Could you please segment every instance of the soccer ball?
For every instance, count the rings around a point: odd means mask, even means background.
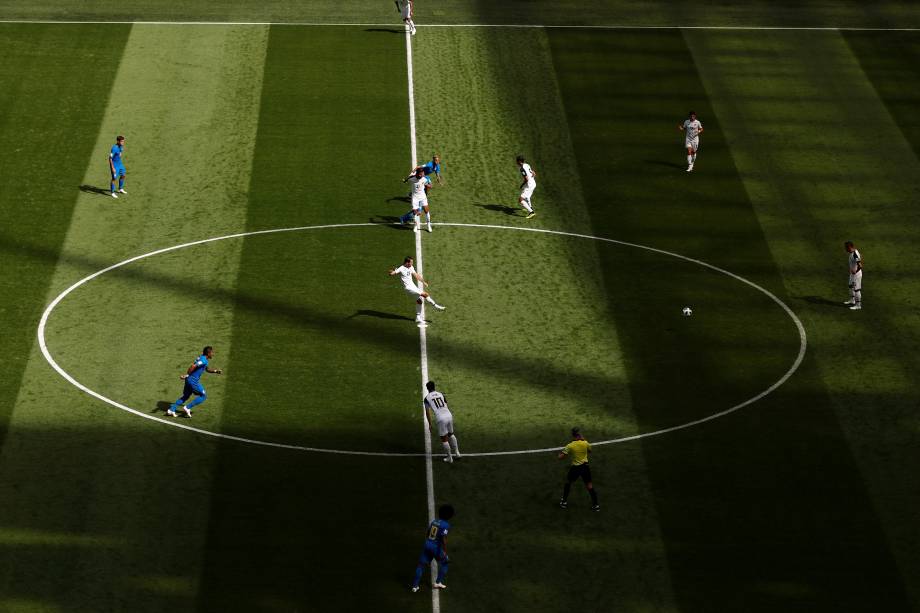
[[[686,317],[688,317],[692,315],[692,309],[688,306],[687,306],[682,309],[682,315]]]

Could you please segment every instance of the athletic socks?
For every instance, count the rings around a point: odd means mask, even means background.
[[[564,485],[564,489],[562,499],[562,501],[567,501],[570,492],[571,486],[572,485],[568,482],[567,481]]]
[[[455,435],[451,434],[449,438],[450,445],[452,448],[454,454],[459,458],[461,454],[460,455],[457,437]]]
[[[688,154],[687,157],[687,161],[688,165],[692,165],[694,162],[694,156]]]
[[[119,189],[123,189],[125,184],[125,180],[122,176],[119,180]]]
[[[594,489],[592,488],[588,490],[591,497],[592,503],[592,505],[596,507],[598,504],[598,500],[597,495]]]
[[[443,442],[442,444],[445,451],[445,453],[446,457],[449,462],[453,461],[451,450],[451,446],[449,442]]]
[[[693,164],[695,163],[696,155],[698,154],[694,153],[691,157],[691,162],[689,163]]]

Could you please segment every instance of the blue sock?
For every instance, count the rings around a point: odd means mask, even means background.
[[[125,182],[125,181],[124,177],[120,177],[122,178],[119,178],[119,189],[123,189]]]
[[[201,395],[197,397],[191,402],[186,405],[188,409],[192,409],[194,407],[202,403],[206,400],[206,395]]]
[[[423,573],[423,568],[421,564],[419,564],[416,569],[415,576],[412,587],[419,587],[420,583]]]
[[[175,412],[178,408],[180,406],[189,398],[185,396],[179,398],[170,406],[170,410]]]
[[[438,561],[438,573],[436,581],[438,583],[443,583],[448,569],[448,561],[446,558],[442,561]]]
[[[111,192],[113,192],[113,194],[116,190],[115,185],[115,183],[113,179],[110,184],[111,186]]]

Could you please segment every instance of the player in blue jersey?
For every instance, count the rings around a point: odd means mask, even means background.
[[[449,560],[446,549],[447,536],[450,529],[449,521],[454,515],[454,508],[448,504],[443,504],[438,511],[438,518],[430,523],[423,550],[420,556],[411,590],[413,593],[418,591],[425,567],[430,565],[433,559],[438,562],[438,575],[433,585],[433,589],[442,589],[446,588],[444,581],[448,568]]]
[[[111,188],[111,197],[118,198],[116,191],[116,179],[118,182],[118,193],[127,194],[127,192],[124,188],[126,175],[126,170],[123,160],[125,137],[119,134],[116,138],[116,144],[112,146],[109,156],[109,164],[111,180],[110,184]]]
[[[207,346],[202,349],[202,354],[190,365],[185,374],[179,376],[184,382],[183,394],[167,409],[166,416],[173,417],[177,415],[177,410],[181,410],[184,417],[191,418],[191,409],[206,400],[206,392],[200,382],[200,378],[203,372],[221,375],[223,370],[209,368],[209,364],[214,352],[212,346]],[[183,404],[193,395],[197,397],[187,405]]]
[[[434,154],[432,160],[421,166],[426,169],[426,173],[429,177],[435,174],[438,184],[443,184],[440,172],[441,168],[440,162],[440,158],[438,154]]]

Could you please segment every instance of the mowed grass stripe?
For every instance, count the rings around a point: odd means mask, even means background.
[[[916,435],[904,430],[903,423],[912,419],[920,391],[911,381],[918,365],[914,349],[920,334],[917,318],[904,311],[919,290],[917,262],[902,255],[912,251],[918,225],[915,196],[920,190],[920,162],[844,38],[835,32],[816,36],[786,33],[770,37],[687,34],[707,88],[712,94],[730,139],[751,144],[734,154],[743,180],[789,289],[811,334],[813,356],[850,451],[840,457],[854,460],[871,498],[871,508],[880,515],[887,538],[865,528],[860,546],[873,550],[890,574],[879,581],[876,596],[897,602],[903,593],[889,562],[887,549],[895,554],[905,586],[919,567],[913,523],[897,509],[916,500],[914,479],[893,478],[890,469],[878,466],[879,444],[903,459],[916,458]],[[838,304],[847,297],[844,240],[855,240],[867,261],[864,312],[849,313]],[[881,87],[891,95],[900,81],[908,90],[914,84],[901,76]],[[748,58],[743,66],[730,56],[745,48]],[[858,355],[856,372],[840,368]],[[895,53],[906,63],[910,56]],[[791,60],[808,56],[808,62]],[[866,600],[875,593],[867,588]]]
[[[830,610],[887,597],[895,609],[904,602],[889,578],[891,565],[855,465],[813,361],[807,361],[797,375],[777,392],[739,414],[670,437],[643,441],[642,447],[649,466],[678,605],[681,609]],[[680,33],[639,33],[611,36],[600,33],[550,32],[561,83],[582,176],[607,171],[608,181],[598,187],[598,197],[612,205],[591,208],[596,229],[616,227],[620,238],[658,244],[716,263],[785,295],[767,243],[731,155],[748,145],[723,130],[725,117],[707,96],[695,66],[708,67],[705,59],[691,53]],[[641,419],[655,421],[666,413],[698,409],[701,404],[734,395],[737,384],[765,377],[793,352],[794,334],[773,307],[754,300],[733,304],[723,333],[714,328],[703,346],[687,342],[672,355],[661,355],[671,328],[653,314],[662,299],[678,308],[680,276],[661,276],[653,269],[625,284],[611,261],[605,268],[608,287],[621,287],[621,303],[638,306],[612,309],[627,355],[634,402]],[[706,128],[694,174],[685,173],[683,139],[676,127],[690,107],[698,112]],[[715,287],[694,284],[686,298],[698,306],[691,325],[697,326],[729,300],[742,299]],[[861,534],[856,546],[837,544],[821,535],[829,533]],[[602,122],[595,108],[617,108],[617,112]],[[694,382],[701,382],[712,391],[705,395],[692,392]],[[894,592],[879,593],[874,585],[894,587]]]
[[[4,357],[4,375],[0,381],[0,441],[1,445],[30,350],[34,343],[34,332],[76,199],[85,161],[94,143],[105,108],[108,91],[129,31],[127,27],[6,26],[0,28],[0,55],[4,58],[0,71],[0,164],[7,179],[0,183],[0,286],[3,297],[0,307],[7,330],[0,338],[0,351]],[[68,92],[63,106],[60,91]]]
[[[237,286],[233,334],[233,377],[227,377],[229,406],[223,429],[284,441],[336,449],[421,450],[418,384],[418,341],[413,304],[386,271],[413,250],[412,232],[382,226],[246,238]],[[407,592],[426,524],[425,466],[421,458],[374,458],[288,452],[229,444],[221,446],[210,511],[205,578],[200,598],[203,608],[227,610],[245,609],[426,611],[431,600]],[[409,152],[404,41],[398,32],[345,28],[279,28],[271,28],[247,216],[248,229],[366,221],[401,210],[407,203],[389,200],[403,195]]]
[[[4,498],[5,523],[42,534],[60,546],[20,547],[18,563],[42,568],[27,583],[47,600],[72,609],[85,599],[96,609],[162,610],[188,607],[194,599],[206,523],[213,443],[165,426],[138,419],[89,399],[55,376],[36,349],[30,356],[3,457],[3,487],[21,486],[17,496]],[[83,185],[47,300],[80,277],[126,257],[202,236],[243,230],[267,29],[251,28],[153,28],[133,27],[114,79],[109,102],[89,158],[82,160]],[[182,389],[178,376],[207,342],[215,346],[223,366],[229,357],[232,304],[224,294],[234,286],[240,244],[235,249],[201,250],[191,256],[153,261],[87,286],[58,308],[48,327],[48,346],[75,375],[105,393],[143,410],[158,411]],[[117,132],[127,135],[128,196],[109,198],[106,156]],[[223,389],[205,380],[213,397],[198,414],[219,413]],[[69,550],[68,537],[78,534],[109,544]],[[22,483],[22,476],[48,464],[49,478]]]
[[[606,317],[607,304],[617,298],[602,287],[598,252],[607,248],[588,241],[497,230],[439,227],[425,237],[426,270],[435,295],[449,307],[429,328],[430,373],[450,399],[461,447],[467,451],[504,450],[562,445],[572,425],[580,424],[591,441],[637,432],[617,332]],[[458,501],[456,565],[444,606],[450,611],[499,610],[556,610],[567,607],[572,588],[599,609],[621,606],[637,610],[652,601],[662,610],[669,608],[669,581],[642,457],[632,449],[597,448],[597,481],[607,515],[588,513],[588,496],[578,488],[573,492],[571,517],[558,510],[560,466],[548,456],[474,459],[451,467],[436,466],[436,488],[442,498]],[[588,208],[594,204],[593,194],[578,174],[546,35],[542,31],[440,30],[415,37],[419,147],[424,158],[441,152],[445,182],[429,194],[435,221],[542,227],[590,233]],[[534,200],[539,216],[527,221],[517,203],[520,181],[514,156],[523,152],[539,174]],[[509,70],[501,58],[517,57],[527,70]],[[632,528],[625,542],[618,531],[624,522]],[[614,565],[618,570],[597,581],[597,574]],[[590,549],[590,561],[580,559]]]

